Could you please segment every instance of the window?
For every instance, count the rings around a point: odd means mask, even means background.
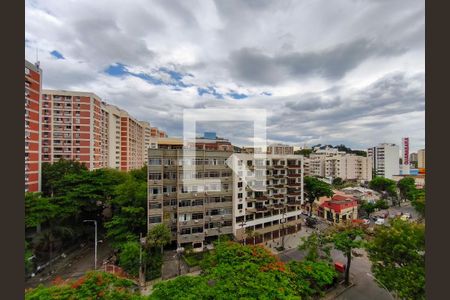
[[[179,207],[186,207],[191,206],[191,200],[180,200],[179,203]]]
[[[197,199],[192,201],[192,206],[202,206],[203,204],[203,200],[201,199]]]
[[[238,204],[238,208],[240,211],[243,207],[243,204]]]
[[[162,161],[161,158],[153,158],[149,159],[149,165],[161,165]]]
[[[149,219],[149,223],[152,224],[157,223],[161,223],[161,216],[150,216]]]
[[[161,173],[149,173],[149,179],[152,180],[161,180]]]
[[[202,233],[203,231],[203,227],[193,227],[192,230],[193,235],[195,233]]]
[[[191,233],[191,229],[189,228],[182,228],[180,232],[180,235],[186,235]]]
[[[237,186],[239,187],[237,188],[242,188],[243,186],[243,182],[238,182]]]
[[[159,203],[150,203],[149,206],[150,209],[159,209],[161,208],[161,204]]]
[[[203,219],[203,213],[193,213],[192,216],[192,220],[199,220]]]
[[[238,198],[241,198],[239,199],[243,198],[243,193],[238,193]]]

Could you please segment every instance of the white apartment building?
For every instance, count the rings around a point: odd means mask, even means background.
[[[281,155],[267,154],[266,159],[255,157],[251,154],[235,153],[235,159],[239,159],[237,172],[233,172],[233,234],[237,240],[245,239],[247,243],[259,243],[277,238],[283,235],[295,232],[300,229],[300,222],[301,206],[304,202],[303,193],[303,155]],[[253,189],[249,186],[259,186],[262,190]],[[257,233],[250,236],[249,232]],[[248,176],[253,176],[249,180]]]
[[[372,167],[374,171],[376,176],[379,176],[391,179],[393,175],[399,175],[400,171],[400,165],[399,161],[400,155],[400,150],[398,145],[386,143],[382,143],[375,147],[368,149],[368,157],[370,157],[372,163]]]

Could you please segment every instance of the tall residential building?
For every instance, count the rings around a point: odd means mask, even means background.
[[[176,241],[179,246],[191,245],[196,248],[203,247],[204,243],[216,239],[219,234],[232,234],[232,174],[225,161],[232,153],[223,151],[191,150],[187,156],[179,142],[174,140],[174,144],[167,143],[164,145],[157,142],[153,145],[155,149],[149,148],[148,175],[148,229],[156,224],[165,223],[172,231],[172,241]]]
[[[103,149],[107,154],[104,153],[104,157],[107,157],[107,167],[115,169],[120,169],[121,153],[121,114],[122,110],[115,106],[106,103],[102,103],[102,111],[104,120],[103,125],[105,126],[101,131],[106,132],[107,138],[106,144],[101,144],[104,146]]]
[[[417,162],[418,160],[418,168],[425,168],[425,149],[419,149],[417,153],[418,158]]]
[[[417,164],[418,160],[418,154],[416,153],[411,153],[410,155],[410,159],[409,159],[411,164]]]
[[[382,143],[375,147],[368,149],[368,155],[372,162],[372,168],[376,176],[379,176],[391,179],[393,175],[399,175],[400,171],[399,164],[399,148],[396,144]]]
[[[25,192],[36,192],[41,190],[41,159],[40,128],[41,98],[42,76],[42,71],[39,67],[38,63],[35,65],[25,60],[25,188]]]
[[[267,147],[267,154],[284,155],[290,155],[294,154],[294,147],[289,145],[279,144],[272,144]]]
[[[129,170],[142,168],[144,165],[144,150],[145,146],[144,137],[145,134],[144,129],[140,122],[131,116],[125,111],[121,110],[121,116],[120,114],[121,124],[121,154],[120,169],[124,171],[129,171]]]
[[[150,148],[151,134],[151,127],[149,122],[141,121],[140,124],[142,125],[144,134],[144,152],[143,150],[144,156],[144,163],[147,164],[148,162],[148,149]]]
[[[265,159],[255,157],[251,154],[240,153],[235,155],[238,169],[233,172],[233,234],[237,240],[246,240],[246,243],[259,243],[277,238],[283,235],[295,232],[300,229],[301,206],[303,205],[303,180],[302,163],[303,157],[299,155],[283,155],[267,154]],[[247,171],[252,173],[253,177],[249,181]],[[253,186],[265,187],[265,189],[252,189]],[[249,232],[256,233],[251,236],[247,236]],[[246,185],[252,182],[250,186]]]
[[[105,116],[102,110],[101,101],[99,97],[92,93],[58,90],[42,90],[42,103],[41,126],[42,162],[52,163],[57,161],[61,158],[78,161],[85,165],[91,170],[108,166],[107,161],[102,153],[105,140],[102,136]]]

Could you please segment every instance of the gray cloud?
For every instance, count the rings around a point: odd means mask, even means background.
[[[348,72],[356,67],[365,60],[374,56],[392,56],[404,53],[406,50],[399,47],[387,46],[378,43],[374,41],[370,41],[363,39],[358,39],[346,44],[340,44],[332,48],[316,52],[297,52],[270,56],[262,53],[255,49],[245,48],[234,52],[230,54],[231,68],[231,74],[239,80],[252,83],[272,85],[290,79],[294,79],[303,78],[307,76],[317,76],[335,80],[341,78]]]
[[[331,143],[363,148],[383,141],[399,143],[402,136],[410,136],[413,150],[424,146],[424,2],[417,0],[379,1],[328,0],[306,1],[162,1],[130,0],[64,1],[26,1],[26,59],[34,61],[37,47],[44,72],[44,87],[92,91],[107,101],[128,110],[131,114],[166,130],[173,136],[182,136],[182,114],[184,108],[264,108],[268,114],[268,138],[272,141],[298,144]],[[188,85],[175,92],[170,85],[157,85],[133,76],[112,77],[104,73],[105,68],[116,63],[125,64],[130,71],[137,74],[152,74],[161,67],[194,75],[182,79]],[[245,125],[221,123],[217,130],[224,136],[241,143],[248,141],[246,136],[239,138]],[[199,95],[197,88],[215,87],[217,93],[225,94],[232,90],[249,96],[243,100],[218,99],[208,94]],[[48,53],[55,49],[67,59],[57,60]]]

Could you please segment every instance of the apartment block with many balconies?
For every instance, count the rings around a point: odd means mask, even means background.
[[[300,230],[301,222],[300,216],[304,199],[303,190],[303,155],[281,155],[267,154],[265,159],[251,154],[234,154],[238,162],[237,171],[233,175],[233,233],[237,240],[244,240],[248,243],[259,243],[275,239],[281,236]],[[249,182],[248,175],[252,176]],[[258,189],[252,188],[257,185]]]
[[[105,120],[105,115],[102,109],[100,97],[92,93],[57,90],[42,90],[42,99],[41,130],[42,162],[54,163],[60,159],[76,160],[85,165],[91,170],[101,168],[107,166],[107,158],[102,154],[105,141],[105,137],[102,137]]]
[[[154,149],[149,149],[148,172],[148,229],[156,224],[165,223],[172,231],[172,241],[176,241],[179,246],[191,245],[195,248],[200,248],[215,239],[220,235],[232,234],[232,174],[225,161],[231,154],[230,152],[201,150],[191,150],[187,154],[180,143],[176,140],[173,146],[169,143],[154,145]]]
[[[37,64],[35,65],[25,60],[25,192],[36,192],[41,190],[41,182],[40,131],[39,125],[40,123],[41,99],[42,71]]]
[[[130,116],[127,112],[121,110],[121,160],[120,164],[121,166],[120,170],[127,171],[144,167],[144,155],[145,147],[144,134],[145,136],[144,128],[140,122],[134,118]]]

